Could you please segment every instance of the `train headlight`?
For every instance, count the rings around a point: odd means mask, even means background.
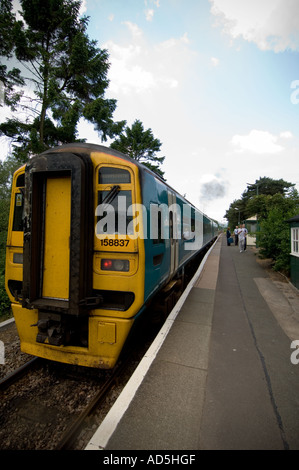
[[[129,270],[129,260],[117,259],[102,259],[101,262],[101,269],[107,271],[113,271],[128,272]]]
[[[113,264],[115,269],[115,270],[120,271],[125,271],[125,272],[129,271],[129,261],[127,260],[117,260],[119,259],[115,260]]]

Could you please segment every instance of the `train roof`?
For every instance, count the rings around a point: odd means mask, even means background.
[[[113,156],[121,158],[130,162],[136,165],[142,173],[146,172],[150,174],[157,179],[166,186],[181,197],[189,204],[197,210],[199,210],[196,207],[176,190],[172,187],[162,178],[154,172],[144,165],[136,160],[125,154],[121,152],[106,146],[98,144],[87,143],[81,142],[75,142],[73,143],[65,144],[46,150],[43,154],[66,151],[78,153],[86,153],[89,155],[93,152],[100,152],[107,153]],[[216,221],[205,214],[202,214],[206,217],[212,221],[218,223]]]
[[[81,152],[87,153],[89,156],[93,152],[101,152],[109,154],[113,156],[121,158],[130,162],[136,165],[142,171],[147,171],[152,174],[163,182],[165,183],[165,181],[151,170],[136,160],[121,152],[117,150],[98,144],[85,143],[77,142],[73,142],[75,143],[66,144],[46,150],[46,151],[42,153],[52,153],[53,151],[58,152],[66,151],[80,153]]]

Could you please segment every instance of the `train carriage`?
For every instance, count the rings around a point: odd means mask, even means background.
[[[54,148],[34,157],[14,174],[13,181],[6,256],[6,289],[11,301],[22,351],[51,360],[91,367],[110,368],[114,366],[135,321],[162,292],[169,298],[182,287],[186,266],[217,234],[217,224],[199,211],[146,167],[118,152],[102,146],[76,143]]]

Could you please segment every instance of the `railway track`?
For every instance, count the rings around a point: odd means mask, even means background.
[[[74,420],[68,427],[63,434],[55,448],[55,450],[67,450],[72,449],[80,431],[84,427],[84,423],[86,419],[88,419],[97,408],[101,406],[111,390],[114,384],[117,383],[121,375],[126,369],[130,358],[129,359],[129,355],[125,360],[112,371],[111,376],[107,378],[93,398],[88,404]]]
[[[98,378],[88,370],[86,378],[82,372],[76,377],[74,371],[62,378],[63,372],[60,367],[55,371],[56,366],[46,364],[40,367],[35,367],[35,360],[1,381],[1,389],[0,420],[2,424],[0,431],[0,449],[5,450],[70,449],[76,438],[84,425],[84,421],[89,418],[94,410],[101,406],[128,365],[125,361],[114,370],[107,373],[100,372]]]
[[[134,334],[135,340],[123,355],[113,370],[105,370],[91,369],[46,361],[36,358],[32,359],[12,373],[0,380],[0,423],[0,450],[53,450],[82,449],[90,439],[127,382],[158,332],[160,325],[151,325],[150,330],[147,323],[145,328],[141,328],[141,334]],[[11,336],[7,344],[11,343]]]
[[[134,336],[138,338],[138,343],[132,341],[132,346],[117,364],[113,370],[102,370],[79,367],[50,362],[35,358],[31,360],[6,377],[0,380],[0,421],[2,425],[0,429],[0,450],[54,450],[83,449],[108,412],[110,408],[129,379],[141,359],[159,330],[159,325],[152,326],[151,332],[147,331],[147,327],[142,330],[143,334]]]
[[[131,345],[113,370],[88,369],[80,367],[51,362],[35,358],[0,380],[0,450],[55,450],[78,449],[83,448],[107,413],[135,369],[148,346],[155,335],[153,330],[144,343],[144,337]]]
[[[0,391],[4,390],[10,386],[17,381],[40,363],[40,362],[39,358],[35,357],[34,358],[30,360],[12,372],[6,375],[4,378],[0,379]]]

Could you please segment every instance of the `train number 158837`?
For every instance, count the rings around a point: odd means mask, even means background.
[[[127,247],[129,243],[129,240],[125,240],[121,239],[122,240],[116,239],[101,239],[101,246],[110,246],[123,247]]]

